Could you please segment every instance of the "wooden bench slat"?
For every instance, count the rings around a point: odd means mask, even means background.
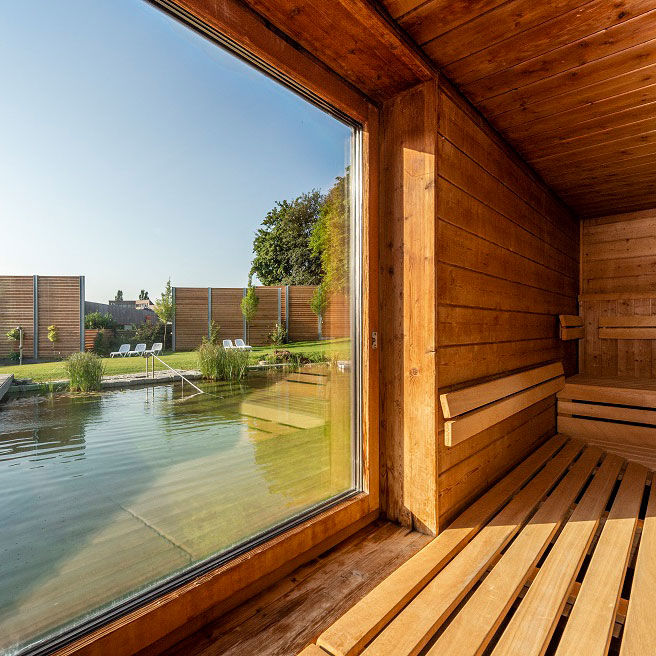
[[[467,656],[481,653],[497,629],[535,567],[539,559],[553,537],[602,454],[600,449],[593,447],[587,449],[554,491],[549,496],[465,605],[459,612],[429,651],[428,656]]]
[[[595,417],[619,421],[640,423],[656,425],[656,409],[640,409],[605,405],[591,404],[561,400],[558,400],[558,412],[573,415],[579,415],[587,417]]]
[[[378,632],[385,625],[457,554],[492,516],[511,499],[514,494],[565,444],[565,438],[556,435],[520,464],[478,500],[470,506],[430,543],[395,571],[331,626],[317,639],[317,644],[336,656],[352,656],[360,653],[365,646]]]
[[[643,327],[641,328],[598,328],[598,335],[599,339],[630,340],[652,340],[656,339],[656,328]]]
[[[445,445],[453,446],[473,436],[537,402],[559,391],[564,385],[564,376],[560,376],[521,392],[490,404],[480,409],[445,422],[444,430],[445,436]]]
[[[588,656],[605,656],[612,637],[615,615],[631,550],[648,471],[645,467],[634,463],[629,463],[595,549],[589,566],[557,649],[556,656],[564,656],[572,654],[584,654]]]
[[[527,593],[502,634],[493,652],[495,656],[514,654],[524,656],[541,655],[552,635],[566,601],[569,589],[577,574],[599,523],[601,516],[621,468],[623,460],[615,455],[607,455],[590,485],[567,522],[547,558],[540,568]]]
[[[393,655],[398,656],[414,656],[423,648],[462,599],[483,574],[487,566],[520,529],[539,503],[581,450],[581,443],[572,442],[566,445],[514,498],[511,502],[483,527],[455,559],[436,575],[406,608],[402,610],[362,653],[371,656]]]
[[[624,631],[620,651],[620,656],[643,656],[647,654],[656,654],[656,622],[654,622],[654,610],[656,606],[656,486],[652,480],[650,496],[643,525],[630,598],[624,627]]]
[[[458,390],[440,395],[440,401],[445,418],[451,418],[466,413],[535,385],[564,374],[562,363],[558,362],[546,365],[516,374],[485,383]]]

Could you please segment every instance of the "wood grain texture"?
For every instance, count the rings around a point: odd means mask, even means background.
[[[653,344],[656,309],[656,295],[653,291],[656,280],[656,210],[651,209],[637,212],[587,219],[582,222],[581,259],[581,313],[584,318],[585,328],[582,362],[582,371],[588,375],[634,378],[650,378],[656,375],[656,349]]]
[[[649,0],[558,0],[542,3],[525,0],[466,2],[381,0],[390,13],[440,69],[446,74],[569,205],[582,215],[599,215],[654,206],[654,167],[645,166],[638,174],[619,175],[615,166],[619,160],[653,153],[654,107],[656,100],[656,10]]]

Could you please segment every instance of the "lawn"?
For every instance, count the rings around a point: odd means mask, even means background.
[[[43,382],[67,378],[63,362],[46,362],[48,363],[0,366],[0,374],[12,373],[18,378],[30,378],[35,382]],[[293,352],[299,352],[307,354],[321,352],[329,356],[334,354],[344,359],[348,359],[349,343],[348,339],[299,342],[284,345],[280,347]],[[146,361],[140,357],[130,358],[104,358],[105,375],[145,372]],[[181,370],[197,369],[197,360],[195,352],[177,352],[165,354],[162,359],[173,368]],[[251,360],[254,365],[265,355],[273,351],[275,347],[254,347],[251,353]],[[163,369],[161,364],[157,363],[156,370]]]

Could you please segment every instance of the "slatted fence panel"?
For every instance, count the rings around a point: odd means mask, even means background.
[[[243,317],[241,311],[241,303],[243,296],[243,288],[212,288],[212,320],[216,322],[220,329],[220,339],[229,339],[233,341],[237,338],[244,338],[243,321]]]
[[[350,305],[348,295],[341,293],[329,294],[327,306],[324,315],[322,323],[322,338],[344,338],[350,336]]]
[[[316,286],[289,286],[289,328],[288,332],[290,341],[312,341],[318,339],[318,317],[311,311],[310,303]]]
[[[38,330],[39,358],[66,356],[80,351],[81,340],[80,329],[80,276],[38,276]],[[49,325],[55,325],[58,335],[58,341],[53,343],[47,339]]]
[[[198,347],[202,338],[208,334],[208,288],[191,288],[175,287],[175,342],[176,350],[182,351],[187,350],[192,350]]]
[[[6,333],[11,329],[20,326],[24,329],[24,353],[27,358],[32,356],[34,343],[33,338],[34,334],[33,313],[33,276],[0,276],[0,357],[7,357],[14,348],[14,343],[6,339]]]
[[[279,289],[281,297],[284,293],[284,287],[263,286],[259,286],[255,288],[259,301],[257,312],[254,319],[248,328],[248,335],[249,343],[254,346],[269,345],[269,335],[272,331],[276,323],[279,323]],[[280,316],[280,321],[284,324]]]

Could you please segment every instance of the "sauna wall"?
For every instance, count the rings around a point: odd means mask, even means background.
[[[577,373],[577,343],[559,340],[557,315],[578,313],[579,258],[579,222],[464,100],[447,84],[439,83],[433,100],[430,83],[386,104],[383,110],[381,213],[381,360],[381,494],[388,517],[423,530],[433,524],[440,530],[469,503],[555,431],[555,397],[550,397],[454,447],[444,446],[443,419],[437,398],[440,393],[469,386],[552,361],[562,361],[567,375]],[[437,502],[431,509],[419,501],[435,494]],[[429,115],[435,105],[436,117]]]
[[[581,313],[584,319],[585,336],[581,344],[581,372],[594,376],[632,378],[656,378],[656,339],[609,339],[600,337],[599,324],[605,318],[656,315],[656,208],[649,210],[582,220],[581,229]],[[653,336],[656,331],[644,326],[645,335]]]
[[[576,373],[576,344],[558,339],[557,314],[577,314],[579,266],[579,221],[568,211],[495,134],[454,92],[442,87],[440,96],[436,212],[438,253],[437,276],[439,366],[438,371],[439,392],[469,386],[525,368],[561,359],[567,376]],[[438,441],[439,507],[443,524],[555,430],[555,400],[553,396],[454,447],[445,447],[440,416]]]

